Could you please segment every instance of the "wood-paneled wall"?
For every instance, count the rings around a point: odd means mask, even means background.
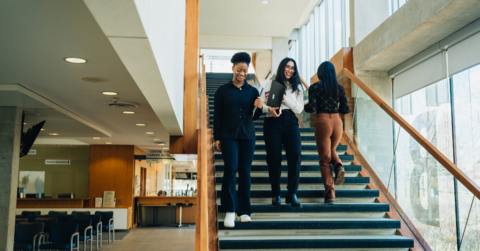
[[[198,95],[199,57],[199,0],[186,0],[186,12],[185,35],[184,73],[184,99],[183,136],[170,136],[170,153],[175,154],[197,154],[197,120],[198,112],[197,103]]]
[[[116,206],[121,207],[133,207],[134,169],[134,146],[130,145],[92,145],[90,153],[89,195],[90,201],[90,207],[94,207],[95,197],[103,197],[103,191],[115,191],[116,202]]]

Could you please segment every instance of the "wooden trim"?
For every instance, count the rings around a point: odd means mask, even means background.
[[[476,197],[480,200],[480,187],[453,163],[435,147],[416,130],[398,114],[369,88],[356,76],[348,69],[344,69],[344,74],[349,78],[360,88],[376,103],[394,120],[412,137],[429,153],[447,170]]]
[[[367,189],[380,190],[379,197],[376,199],[378,203],[390,204],[390,211],[386,214],[389,218],[401,221],[401,227],[398,231],[400,235],[414,239],[414,247],[410,250],[425,250],[430,251],[432,250],[403,210],[390,193],[386,197],[387,189],[379,177],[360,152],[354,143],[350,141],[350,138],[346,132],[343,132],[343,136],[341,140],[341,145],[348,145],[349,147],[346,153],[350,155],[354,155],[355,157],[353,164],[362,166],[362,171],[360,172],[360,176],[370,178],[370,182]]]

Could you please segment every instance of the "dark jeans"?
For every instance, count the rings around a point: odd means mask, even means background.
[[[250,196],[251,177],[250,174],[253,158],[255,146],[255,140],[222,139],[221,142],[221,148],[224,161],[224,171],[221,196],[221,205],[226,208],[226,212],[237,212],[238,215],[251,215]],[[236,176],[237,170],[239,175],[238,184],[238,193],[236,187]]]
[[[280,186],[281,171],[282,165],[282,144],[285,149],[288,167],[288,179],[287,188],[289,193],[296,193],[299,185],[299,176],[302,158],[301,153],[301,139],[299,130],[298,119],[292,111],[286,109],[279,118],[270,117],[266,118],[264,124],[264,136],[267,156],[266,157],[272,190],[272,196],[280,196],[281,189]]]

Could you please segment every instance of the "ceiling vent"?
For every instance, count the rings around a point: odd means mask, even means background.
[[[112,101],[108,101],[104,102],[104,104],[110,107],[128,108],[137,108],[138,106],[138,104],[131,102],[121,101],[120,102],[118,97],[114,97],[113,96]]]
[[[106,78],[96,77],[82,77],[81,80],[88,82],[98,83],[102,83],[110,81]]]

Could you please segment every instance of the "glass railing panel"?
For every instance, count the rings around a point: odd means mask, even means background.
[[[352,82],[352,94],[354,110],[352,124],[346,132],[350,135],[352,143],[356,145],[360,153],[368,163],[421,235],[433,250],[457,250],[457,227],[455,201],[455,184],[454,177],[411,136],[402,128],[375,102],[356,84]],[[451,140],[452,130],[452,125],[448,123],[451,113],[448,106],[449,99],[431,98],[434,93],[424,89],[396,101],[397,112],[416,130],[449,158],[453,158],[453,148]],[[472,200],[471,194],[463,200]],[[471,229],[475,228],[470,217]],[[444,81],[437,85],[445,85]]]
[[[350,129],[345,131],[349,134],[351,139],[355,144],[365,159],[386,186],[389,181],[391,174],[393,156],[394,138],[393,121],[391,117],[386,113],[363,91],[356,84],[352,83],[352,96],[354,105],[352,114],[353,118],[347,121],[345,127]]]

